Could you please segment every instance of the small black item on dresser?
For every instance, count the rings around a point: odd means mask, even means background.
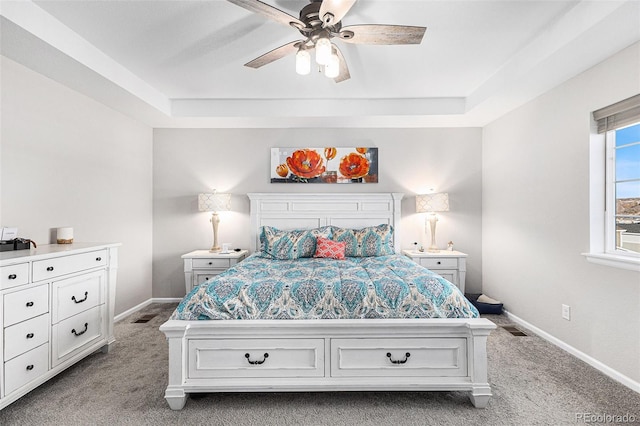
[[[17,250],[21,250],[30,249],[32,243],[35,249],[36,245],[32,240],[20,238],[16,238],[11,240],[4,240],[0,241],[0,252]]]
[[[241,248],[235,248],[234,251],[236,252],[240,252],[241,250]]]

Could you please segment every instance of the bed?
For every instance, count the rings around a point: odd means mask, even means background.
[[[387,391],[467,391],[474,407],[485,408],[492,394],[487,377],[486,339],[495,325],[487,319],[479,318],[476,310],[452,283],[400,255],[401,193],[338,194],[249,193],[251,218],[251,257],[217,277],[193,289],[182,301],[169,320],[160,327],[169,344],[169,375],[165,398],[173,411],[183,409],[189,393],[204,392]],[[333,248],[336,240],[348,248],[344,259],[308,257],[309,241]],[[290,229],[304,244],[279,244],[281,236],[290,237]],[[375,234],[373,238],[362,237],[361,229]]]

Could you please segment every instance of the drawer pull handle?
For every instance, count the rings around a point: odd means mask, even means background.
[[[212,262],[208,262],[209,266],[210,265],[214,264]]]
[[[103,259],[101,257],[97,257],[96,260],[98,262],[99,262]]]
[[[34,334],[32,333],[28,333],[26,336],[27,339],[30,339],[34,337]]]
[[[10,274],[8,277],[8,279],[12,280],[17,278],[17,275],[15,274]]]
[[[441,261],[437,261],[437,264],[440,265],[441,265]]]
[[[26,367],[27,372],[28,371],[30,371],[34,369],[34,365],[32,364],[28,365]]]
[[[264,354],[262,360],[256,360],[252,361],[250,358],[250,354],[246,352],[245,357],[250,365],[260,365],[264,363],[269,356],[268,352]]]
[[[45,270],[50,272],[54,270],[54,267],[52,266],[50,266],[46,268],[47,269]]]
[[[84,330],[78,333],[75,329],[71,329],[73,330],[71,331],[75,336],[79,336],[85,333],[88,329],[88,323],[85,323],[84,326],[85,327]]]
[[[88,296],[88,291],[85,291],[84,298],[84,299],[77,300],[75,296],[71,296],[73,297],[71,298],[76,304],[81,303],[87,300]]]
[[[34,306],[34,302],[32,301],[26,303],[26,307],[32,307]]]
[[[403,364],[407,362],[409,357],[410,357],[410,353],[408,351],[405,355],[405,358],[401,360],[400,359],[396,360],[392,359],[392,355],[391,353],[387,353],[386,355],[389,359],[390,362],[394,364]]]

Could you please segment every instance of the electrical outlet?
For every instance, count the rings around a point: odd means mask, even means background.
[[[571,311],[571,309],[569,305],[562,304],[562,318],[570,321]]]

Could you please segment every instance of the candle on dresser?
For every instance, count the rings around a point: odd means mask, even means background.
[[[73,243],[73,228],[71,227],[59,227],[61,228],[57,228],[57,243],[60,244],[69,244]]]

